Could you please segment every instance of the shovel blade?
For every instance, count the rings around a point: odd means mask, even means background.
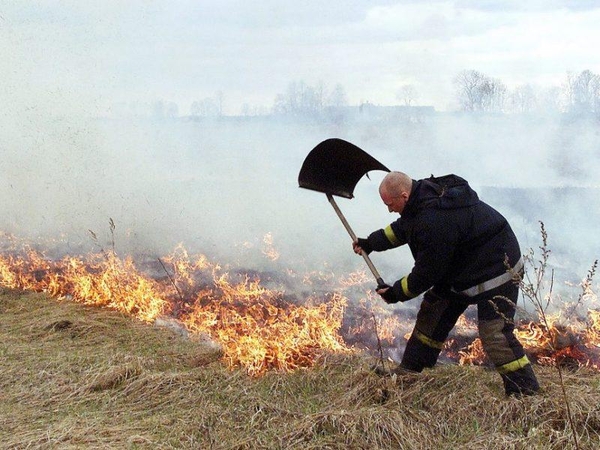
[[[387,167],[358,147],[342,139],[332,138],[319,143],[307,156],[303,164],[298,177],[299,187],[351,199],[356,185],[361,178],[370,171],[377,170],[390,171]]]

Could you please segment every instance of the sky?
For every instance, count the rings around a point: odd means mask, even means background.
[[[270,108],[277,94],[284,93],[291,82],[321,83],[328,89],[341,84],[351,105],[366,101],[381,105],[398,104],[398,92],[406,85],[414,86],[417,104],[434,105],[437,110],[452,110],[456,105],[453,79],[462,70],[477,70],[512,87],[528,83],[542,87],[562,84],[568,74],[589,70],[600,73],[600,54],[593,43],[600,43],[600,3],[592,0],[543,0],[521,1],[479,0],[400,1],[384,0],[306,0],[302,1],[264,0],[257,2],[242,0],[107,0],[100,2],[85,0],[0,0],[0,101],[13,107],[8,115],[33,110],[39,114],[72,112],[103,116],[116,102],[176,102],[182,115],[188,114],[192,102],[222,94],[224,113],[238,115],[243,105]]]

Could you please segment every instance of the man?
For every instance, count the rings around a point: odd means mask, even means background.
[[[434,366],[444,343],[459,317],[470,304],[476,304],[478,311],[478,330],[484,349],[502,378],[507,395],[532,395],[539,389],[537,379],[520,343],[513,333],[515,311],[519,288],[513,279],[513,273],[522,271],[523,262],[518,241],[506,219],[493,208],[480,200],[467,181],[456,175],[449,175],[415,181],[402,172],[389,172],[383,180],[379,189],[381,199],[391,213],[400,213],[400,218],[385,228],[372,233],[365,239],[360,238],[353,242],[353,248],[356,253],[386,250],[408,244],[415,261],[411,272],[391,285],[378,286],[377,292],[388,303],[404,302],[424,293],[423,299],[412,334],[408,341],[399,369],[419,372],[426,368]]]

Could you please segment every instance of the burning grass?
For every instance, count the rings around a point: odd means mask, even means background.
[[[119,258],[114,251],[94,253],[79,257],[69,256],[53,259],[26,246],[0,255],[0,284],[7,287],[47,293],[60,299],[68,299],[87,305],[107,307],[149,323],[168,315],[178,320],[186,330],[196,335],[207,336],[219,342],[223,350],[223,356],[230,367],[242,367],[252,376],[262,375],[269,370],[291,371],[298,368],[311,366],[319,352],[324,350],[340,352],[350,351],[339,334],[346,300],[340,293],[334,293],[303,299],[302,304],[297,304],[281,291],[265,288],[258,279],[253,279],[245,274],[233,274],[201,255],[191,259],[184,248],[178,247],[168,258],[145,262],[145,268],[138,267],[131,257]]]
[[[519,400],[505,398],[497,374],[482,367],[443,365],[419,375],[381,379],[367,370],[373,359],[360,354],[321,353],[312,368],[286,372],[267,372],[263,377],[248,377],[245,369],[231,369],[221,363],[220,354],[167,328],[154,327],[121,312],[52,299],[42,293],[27,293],[5,289],[0,296],[0,440],[3,448],[200,448],[233,449],[281,448],[291,449],[354,448],[466,449],[569,448],[572,441],[554,368],[536,367],[543,389],[540,395]],[[594,449],[600,446],[600,375],[588,368],[579,368],[564,375],[581,448]]]
[[[412,326],[415,310],[405,309],[399,314],[397,310],[385,307],[373,291],[372,280],[361,272],[339,277],[332,273],[315,272],[301,275],[289,271],[266,273],[267,280],[261,280],[260,273],[221,266],[202,255],[190,256],[181,245],[168,257],[149,259],[120,258],[113,250],[73,256],[50,256],[26,243],[5,236],[0,255],[0,286],[46,293],[59,299],[69,299],[83,304],[110,308],[148,323],[164,320],[176,322],[183,334],[217,342],[228,368],[243,368],[250,376],[260,376],[270,371],[288,371],[311,367],[322,352],[348,353],[360,349],[398,358]],[[583,365],[600,370],[600,323],[597,309],[589,309],[584,320],[572,316],[567,324],[558,315],[545,323],[533,321],[518,322],[516,332],[532,359],[541,364],[554,365],[556,361],[575,368]],[[461,318],[443,351],[441,359],[465,364],[486,365],[487,360],[480,343],[476,338],[476,323],[470,318],[468,314]],[[589,279],[586,299],[596,299]]]

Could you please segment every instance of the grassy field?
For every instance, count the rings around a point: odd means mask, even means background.
[[[521,399],[505,398],[498,374],[480,367],[443,365],[422,374],[381,379],[368,370],[373,360],[363,355],[323,355],[313,368],[290,373],[272,373],[253,379],[240,370],[228,370],[214,350],[165,328],[153,327],[112,311],[51,299],[43,294],[5,290],[0,291],[0,449],[41,448],[109,448],[280,449],[560,449],[577,448],[568,421],[556,368],[535,367],[543,388],[541,395]],[[580,449],[600,448],[600,374],[583,369],[564,375]]]

